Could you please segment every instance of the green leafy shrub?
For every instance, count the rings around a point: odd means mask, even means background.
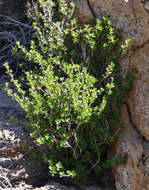
[[[105,154],[107,146],[114,140],[118,130],[122,125],[120,118],[120,106],[124,92],[121,84],[119,64],[118,63],[119,58],[127,45],[128,41],[123,45],[120,45],[120,37],[108,19],[104,17],[100,20],[96,20],[90,24],[82,26],[78,23],[77,19],[73,18],[73,14],[74,4],[67,4],[65,0],[56,1],[50,0],[38,0],[34,7],[30,7],[30,14],[34,20],[33,26],[36,30],[34,38],[31,42],[29,49],[27,49],[18,42],[14,52],[36,66],[34,70],[25,71],[24,76],[16,80],[12,72],[6,64],[7,70],[16,88],[16,92],[13,91],[7,83],[7,89],[9,94],[14,97],[25,111],[30,122],[33,128],[32,134],[36,140],[37,143],[49,146],[49,153],[43,154],[43,159],[49,163],[49,167],[51,175],[66,176],[80,178],[92,172],[97,173],[108,167],[113,166],[112,162],[106,160]]]

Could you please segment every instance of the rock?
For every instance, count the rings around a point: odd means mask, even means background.
[[[76,5],[75,12],[74,11],[75,16],[77,16],[79,20],[83,23],[88,23],[93,19],[93,15],[89,6],[87,2],[89,1],[86,0],[78,0],[80,1],[76,1]]]
[[[114,167],[113,172],[115,177],[115,181],[117,190],[143,190],[143,177],[144,177],[140,161],[142,158],[143,152],[143,148],[141,140],[137,133],[133,127],[130,122],[128,113],[126,105],[123,105],[122,110],[122,116],[121,116],[124,122],[124,128],[120,131],[118,140],[117,141],[113,146],[113,154],[110,149],[110,154],[112,153],[114,157],[119,156],[123,156],[121,157],[125,158],[125,163],[122,164],[118,166]]]
[[[149,1],[147,1],[146,3],[145,1],[145,6],[144,6],[147,11],[149,11]]]
[[[142,48],[139,48],[139,49],[132,52],[131,59],[131,67],[136,68],[138,71],[138,73],[134,82],[134,86],[128,98],[128,102],[131,115],[131,117],[135,126],[137,127],[140,132],[141,136],[142,134],[146,140],[149,140],[149,124],[148,126],[149,120],[149,77],[148,72],[149,68],[148,64],[149,58],[148,52],[149,44],[147,43],[148,44],[144,44]]]
[[[35,188],[34,190],[76,190],[76,188],[74,187],[62,185],[62,184],[54,182],[52,182],[43,187],[39,188]]]
[[[143,164],[148,163],[148,158],[142,155],[147,154],[145,148],[142,144],[146,141],[149,142],[149,52],[148,54],[149,46],[149,15],[148,11],[149,1],[147,0],[109,0],[88,0],[88,5],[89,3],[91,11],[96,18],[101,18],[101,16],[107,16],[120,31],[122,31],[124,38],[132,38],[132,43],[128,51],[125,55],[121,60],[122,72],[122,76],[125,77],[134,68],[138,70],[138,73],[134,81],[133,88],[125,100],[127,107],[123,106],[122,111],[122,117],[125,122],[125,129],[123,129],[119,138],[115,146],[114,145],[116,155],[120,154],[126,156],[126,163],[123,164],[117,167],[113,170],[115,177],[115,183],[118,190],[149,190],[149,186],[147,181],[149,181],[149,175],[147,176],[144,174],[148,166]]]
[[[59,183],[55,182],[50,182],[52,183],[49,183],[44,186],[38,188],[34,188],[25,184],[22,184],[21,186],[13,188],[3,189],[6,190],[102,190],[101,188],[92,186],[86,187],[82,187],[78,188],[80,187],[69,186],[63,185]],[[107,190],[109,189],[104,189]]]
[[[32,155],[27,152],[27,149],[32,148],[32,151],[35,151],[34,148],[33,138],[32,140],[29,135],[30,131],[30,129],[26,124],[27,120],[26,122],[23,112],[15,101],[14,101],[9,97],[7,95],[3,90],[5,82],[6,82],[6,78],[3,76],[4,77],[0,77],[0,181],[2,182],[6,182],[6,177],[9,179],[10,183],[14,183],[12,182],[17,181],[28,180],[31,184],[32,178],[36,176],[36,179],[39,183],[39,180],[43,175],[47,176],[46,170],[47,166],[42,162],[38,159],[34,158]],[[24,148],[25,145],[28,148]]]
[[[129,95],[125,100],[126,104],[122,108],[122,119],[124,120],[125,126],[120,132],[119,137],[109,150],[109,157],[115,157],[119,155],[125,157],[126,161],[121,165],[114,167],[113,172],[115,178],[116,190],[149,190],[149,138],[149,52],[149,16],[148,12],[149,8],[149,1],[145,0],[78,0],[74,0],[76,3],[75,15],[79,18],[82,23],[88,23],[95,17],[100,18],[103,16],[107,16],[120,31],[122,31],[124,38],[132,38],[132,45],[121,60],[122,69],[124,78],[134,67],[139,71],[135,78],[133,88]],[[16,103],[10,103],[1,90],[0,95],[0,115],[1,113],[0,122],[1,120],[0,126],[1,130],[0,135],[0,163],[6,173],[12,180],[16,175],[15,179],[22,179],[21,175],[25,178],[27,173],[25,167],[21,165],[24,163],[30,163],[33,158],[26,156],[25,158],[20,150],[19,142],[28,137],[27,127],[25,125],[13,123],[8,119],[12,114],[18,118],[23,118],[22,112],[18,110]],[[15,5],[14,1],[5,0],[5,6],[1,3],[0,11],[4,14],[8,14],[9,16],[16,17],[14,11],[18,5]],[[60,185],[47,184],[41,188],[35,188],[42,190],[57,190],[61,188],[67,188]],[[34,175],[40,166],[36,165],[37,161],[35,160],[34,164],[31,165],[36,169],[33,173],[31,171],[29,172],[32,177],[32,181],[34,181]],[[29,189],[32,187],[23,186],[18,190],[25,188],[25,190]],[[9,167],[12,163],[12,170]],[[88,190],[93,189],[90,186]],[[14,10],[12,12],[9,10],[8,9]],[[42,173],[45,171],[41,169]],[[26,159],[29,158],[30,162]],[[5,105],[2,103],[5,101]],[[23,157],[25,161],[22,161]],[[22,169],[18,168],[22,166]],[[41,177],[41,174],[37,175]]]
[[[149,142],[144,142],[144,152],[143,156],[144,166],[144,177],[145,175],[144,180],[144,185],[145,183],[144,190],[146,187],[146,190],[148,190],[149,188],[149,179],[148,181],[149,177]]]
[[[59,183],[55,182],[52,182],[48,184],[45,186],[40,188],[36,188],[33,190],[104,190],[100,188],[95,186],[90,186],[86,187],[82,186],[78,187],[80,186],[77,187],[73,186],[69,186],[63,185]],[[104,189],[107,190],[109,189]]]

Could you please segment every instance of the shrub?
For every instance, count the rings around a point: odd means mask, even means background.
[[[6,65],[9,74],[16,88],[15,93],[7,83],[7,89],[9,94],[14,97],[25,111],[33,129],[32,133],[37,143],[49,146],[49,153],[43,154],[43,159],[49,163],[50,174],[58,176],[69,176],[79,178],[86,176],[91,172],[98,173],[109,166],[112,166],[112,162],[106,161],[105,153],[108,145],[114,140],[118,130],[122,125],[120,118],[120,106],[124,92],[121,83],[119,66],[118,61],[124,49],[128,45],[128,40],[124,45],[120,45],[120,38],[116,30],[108,19],[104,17],[100,20],[96,20],[87,25],[81,26],[73,15],[74,4],[67,4],[65,0],[53,1],[55,0],[37,0],[33,7],[30,7],[30,15],[34,20],[33,25],[36,31],[28,49],[24,47],[18,42],[13,51],[34,66],[34,70],[24,71],[24,75],[18,79],[14,78],[12,70]]]

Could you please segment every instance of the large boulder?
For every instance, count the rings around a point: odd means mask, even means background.
[[[121,156],[125,158],[125,162],[123,164],[116,166],[113,168],[113,172],[115,177],[115,182],[117,190],[127,190],[125,189],[132,190],[144,190],[143,188],[145,184],[144,183],[144,177],[142,157],[143,155],[143,149],[142,140],[138,134],[134,129],[129,117],[128,109],[126,105],[123,105],[121,111],[122,109],[121,118],[123,119],[125,127],[119,132],[119,136],[118,141],[114,143],[109,151],[109,156],[112,157]]]
[[[122,118],[125,123],[125,128],[121,132],[117,142],[114,146],[115,156],[120,154],[126,157],[126,163],[114,168],[113,172],[115,177],[115,182],[117,190],[149,190],[148,181],[149,183],[148,166],[148,155],[146,146],[143,145],[145,141],[148,145],[149,139],[149,52],[148,54],[149,46],[149,0],[81,0],[76,0],[77,5],[81,4],[80,9],[76,15],[77,16],[81,12],[82,23],[87,23],[91,20],[93,16],[97,18],[101,18],[103,16],[107,16],[113,23],[123,34],[124,38],[131,38],[132,42],[131,46],[124,56],[121,60],[122,72],[122,76],[124,77],[134,68],[138,70],[132,89],[125,101],[125,105],[122,109]],[[86,12],[89,8],[88,15]],[[113,147],[112,147],[110,151],[113,151]],[[93,15],[89,17],[90,13]],[[85,11],[84,17],[82,16]],[[78,16],[79,20],[81,18]],[[82,6],[84,3],[84,7]]]

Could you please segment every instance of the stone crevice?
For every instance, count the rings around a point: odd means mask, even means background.
[[[130,109],[128,103],[125,103],[126,106],[129,119],[130,122],[133,129],[136,133],[137,134],[142,146],[143,151],[141,156],[140,157],[138,161],[137,168],[141,169],[143,172],[142,174],[144,175],[143,180],[142,182],[148,183],[144,181],[147,179],[145,178],[146,162],[145,149],[144,144],[149,143],[149,141],[147,141],[144,135],[142,135],[140,131],[137,127],[135,123],[134,123],[132,118]],[[145,188],[144,190],[146,190],[146,187]],[[148,190],[148,187],[147,189]]]
[[[92,6],[90,2],[90,0],[86,0],[87,2],[87,4],[93,16],[93,18],[96,18],[96,15]]]
[[[144,48],[145,46],[149,44],[149,39],[147,39],[147,40],[139,45],[135,45],[134,42],[131,46],[131,48],[132,52],[136,52],[139,51],[139,50]]]
[[[138,136],[138,137],[141,141],[143,143],[145,141],[149,142],[149,141],[146,140],[144,135],[141,134],[141,132],[135,124],[132,119],[131,114],[131,113],[128,103],[125,103],[127,109],[128,117],[129,115],[129,120],[133,128],[136,132]]]

